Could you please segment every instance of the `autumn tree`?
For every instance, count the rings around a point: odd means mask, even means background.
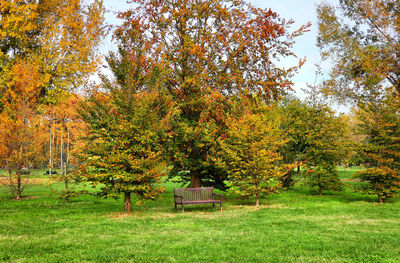
[[[95,185],[102,184],[100,196],[117,198],[124,194],[125,211],[130,212],[132,208],[131,195],[134,194],[139,200],[155,199],[162,189],[158,185],[162,175],[166,172],[166,167],[161,161],[161,152],[158,147],[160,133],[158,112],[153,110],[163,103],[156,94],[147,92],[133,93],[128,96],[115,89],[111,94],[101,93],[94,93],[88,101],[82,114],[84,119],[89,125],[89,136],[83,150],[81,157],[80,173]]]
[[[85,178],[95,184],[101,183],[105,185],[100,194],[106,197],[118,197],[122,194],[124,195],[125,211],[130,212],[132,208],[131,195],[133,194],[140,200],[155,199],[162,190],[158,185],[162,177],[168,170],[162,156],[161,142],[170,136],[169,123],[175,114],[175,107],[167,93],[163,93],[157,84],[160,75],[158,67],[149,68],[152,58],[145,56],[146,47],[142,45],[143,35],[139,34],[130,36],[126,38],[117,31],[115,36],[119,48],[117,53],[111,52],[106,58],[114,78],[102,76],[102,84],[100,90],[96,90],[84,104],[81,114],[89,126],[88,140],[83,148],[81,158],[82,162],[81,171]]]
[[[366,136],[361,147],[361,155],[365,163],[370,167],[359,172],[353,176],[361,181],[355,189],[371,195],[377,195],[379,204],[390,198],[394,197],[400,190],[400,162],[399,158],[400,146],[399,142],[400,132],[400,118],[398,111],[400,104],[398,97],[394,98],[388,96],[383,101],[379,101],[362,105],[356,112],[356,116],[358,120],[358,132]]]
[[[198,187],[203,184],[222,185],[224,178],[224,171],[219,171],[209,153],[215,152],[216,142],[227,130],[226,115],[229,109],[230,96],[245,91],[255,92],[263,96],[266,101],[272,101],[280,98],[291,86],[290,78],[301,64],[286,68],[278,66],[277,61],[281,58],[294,55],[291,49],[295,38],[307,30],[307,25],[291,32],[290,27],[293,21],[280,18],[275,12],[254,7],[242,1],[224,0],[186,0],[170,1],[134,0],[132,9],[120,14],[123,24],[116,30],[116,37],[126,43],[120,47],[128,58],[132,40],[143,47],[142,60],[150,73],[157,69],[160,76],[155,84],[167,92],[180,112],[171,123],[170,138],[164,149],[173,166],[172,175],[180,174],[184,181],[189,182],[191,187]],[[136,42],[139,35],[140,41]]]
[[[367,101],[386,94],[386,89],[399,95],[400,89],[400,66],[399,62],[400,48],[398,44],[400,40],[399,23],[400,15],[399,11],[400,5],[398,0],[339,0],[340,4],[336,7],[327,3],[320,4],[317,9],[319,25],[318,45],[321,49],[324,58],[330,58],[333,64],[329,79],[326,83],[324,90],[327,94],[333,95],[344,100],[357,101]]]
[[[40,128],[41,124],[39,119],[36,114],[37,106],[37,101],[39,97],[40,87],[46,80],[40,72],[40,68],[35,61],[27,59],[14,64],[6,76],[2,76],[7,79],[7,86],[1,99],[3,108],[0,114],[0,165],[7,170],[9,177],[9,185],[12,196],[20,199],[24,188],[26,175],[22,173],[23,168],[29,169],[34,166],[38,158],[37,152],[40,148]]]
[[[228,171],[232,191],[244,197],[256,197],[256,207],[259,207],[261,197],[268,194],[277,193],[281,183],[280,178],[290,170],[289,166],[282,164],[282,156],[279,150],[286,142],[283,132],[280,127],[282,117],[281,113],[276,105],[270,106],[266,105],[258,99],[254,98],[245,104],[239,103],[233,113],[229,118],[229,127],[228,138],[222,141],[222,153],[220,154],[222,163]]]
[[[340,117],[345,125],[346,124],[343,128],[343,135],[341,141],[341,146],[339,150],[341,158],[340,162],[343,166],[347,168],[350,166],[362,165],[364,161],[362,159],[360,153],[360,148],[364,141],[366,136],[358,131],[358,127],[363,120],[357,120],[355,108],[351,108],[349,113],[341,114]]]

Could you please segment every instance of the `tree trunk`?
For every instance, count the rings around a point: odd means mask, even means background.
[[[259,194],[257,191],[256,196],[256,207],[259,208],[260,203],[259,198],[260,200],[259,195]]]
[[[68,203],[69,203],[69,194],[68,183],[68,179],[65,179],[65,202]]]
[[[63,145],[63,130],[61,125],[60,129],[61,129],[60,141],[61,139],[60,146],[60,175],[62,178],[63,174],[63,150],[64,152]]]
[[[68,176],[67,171],[66,163],[64,163],[64,171],[65,181],[64,179],[65,187],[65,202],[68,203],[69,203],[69,180]]]
[[[20,171],[17,171],[17,200],[20,200],[21,198],[22,189],[20,188],[22,188],[21,175]]]
[[[197,171],[191,171],[190,176],[190,186],[188,187],[192,188],[196,188],[201,187],[201,182],[200,173]]]
[[[129,191],[128,193],[124,193],[124,200],[125,208],[125,212],[130,213],[132,209],[131,198],[131,194]]]
[[[15,194],[15,189],[12,176],[12,172],[10,171],[8,167],[7,166],[7,170],[9,175],[9,184],[11,195],[11,196],[14,200]],[[8,164],[8,161],[7,162]]]
[[[297,174],[300,174],[301,170],[301,168],[299,164],[297,167]]]
[[[68,183],[68,179],[66,176],[65,181],[65,202],[68,203],[69,201],[69,194]]]
[[[378,194],[378,201],[379,203],[383,203],[383,199],[381,194]]]
[[[322,187],[323,186],[319,185],[319,196],[322,196]]]

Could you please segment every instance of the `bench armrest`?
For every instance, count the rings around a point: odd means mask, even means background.
[[[181,201],[185,201],[184,200],[183,196],[175,195],[174,194],[174,199],[175,203],[177,198],[178,198],[182,199],[179,201],[183,202]]]

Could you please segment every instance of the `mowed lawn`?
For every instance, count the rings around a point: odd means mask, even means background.
[[[106,200],[87,195],[72,198],[71,204],[65,204],[63,200],[57,199],[57,193],[50,190],[58,185],[50,185],[48,180],[37,180],[35,185],[29,187],[24,193],[26,198],[20,201],[10,200],[3,187],[0,191],[0,261],[9,262],[400,262],[400,198],[395,199],[388,203],[381,205],[375,203],[377,197],[370,197],[348,190],[337,193],[330,192],[321,197],[303,186],[263,199],[261,209],[255,209],[253,200],[240,200],[224,192],[224,210],[221,214],[217,206],[214,210],[211,205],[187,206],[184,213],[174,211],[172,188],[178,186],[171,183],[165,183],[166,191],[162,198],[154,202],[147,202],[141,206],[134,206],[134,212],[129,215],[123,213],[123,201],[111,199]],[[353,170],[340,172],[342,178],[347,179]]]

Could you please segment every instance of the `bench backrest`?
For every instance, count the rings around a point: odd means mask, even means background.
[[[185,201],[196,201],[209,200],[213,200],[213,196],[214,188],[212,187],[206,187],[202,188],[184,188],[180,189],[176,188],[174,190],[174,195],[183,197]]]

